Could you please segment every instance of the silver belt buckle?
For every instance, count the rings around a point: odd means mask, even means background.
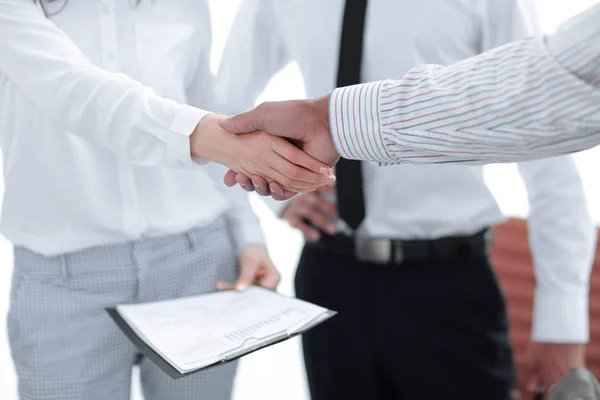
[[[356,236],[355,239],[355,255],[356,259],[362,262],[376,263],[379,264],[386,264],[392,262],[392,241],[388,239],[367,238]]]

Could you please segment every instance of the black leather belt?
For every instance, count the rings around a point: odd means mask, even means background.
[[[314,242],[307,242],[306,246],[313,248],[326,249],[341,255],[350,256],[365,263],[382,264],[401,264],[409,262],[421,262],[439,260],[449,260],[470,259],[487,256],[491,243],[491,230],[487,229],[470,236],[456,236],[427,240],[407,240],[339,235],[331,236],[322,233],[320,241]]]

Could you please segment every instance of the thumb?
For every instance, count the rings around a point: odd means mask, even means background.
[[[261,105],[255,109],[226,118],[219,119],[219,124],[221,128],[230,133],[238,134],[249,133],[260,130],[264,130],[264,121],[267,110],[265,106]]]
[[[260,269],[260,262],[253,258],[243,257],[240,261],[240,274],[238,279],[235,285],[235,290],[244,290],[251,286],[255,281],[257,276]]]

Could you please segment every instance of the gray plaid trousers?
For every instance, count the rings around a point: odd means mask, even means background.
[[[8,316],[8,332],[12,355],[19,380],[20,399],[67,400],[124,400],[130,397],[132,367],[140,355],[105,312],[105,308],[121,303],[132,303],[168,299],[214,291],[217,280],[232,281],[237,277],[237,257],[234,251],[225,219],[221,218],[205,227],[183,234],[137,241],[127,244],[93,248],[54,257],[43,257],[22,248],[15,248],[10,310]],[[139,362],[143,393],[146,400],[230,400],[236,367],[235,363],[219,367],[178,380],[171,379],[147,359],[143,358]]]

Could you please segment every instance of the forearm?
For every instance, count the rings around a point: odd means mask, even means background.
[[[600,144],[600,26],[597,22],[600,17],[600,5],[593,8],[546,40],[531,38],[504,46],[448,67],[426,66],[413,69],[402,80],[378,82],[339,89],[332,94],[329,108],[331,133],[339,153],[345,158],[362,159],[385,163],[449,163],[478,164],[494,162],[508,162],[541,158],[577,151]]]
[[[572,343],[586,343],[589,337],[588,304],[590,274],[595,253],[596,241],[595,228],[590,215],[583,186],[573,158],[569,156],[519,164],[519,169],[524,179],[529,197],[530,211],[528,219],[529,237],[535,269],[536,281],[532,327],[532,340],[539,342]]]
[[[23,93],[31,100],[35,107],[53,118],[56,124],[66,131],[112,151],[119,156],[138,164],[157,166],[191,166],[189,136],[207,112],[165,99],[127,76],[106,71],[92,64],[73,42],[68,35],[41,14],[32,1],[12,0],[0,0],[0,71]]]

